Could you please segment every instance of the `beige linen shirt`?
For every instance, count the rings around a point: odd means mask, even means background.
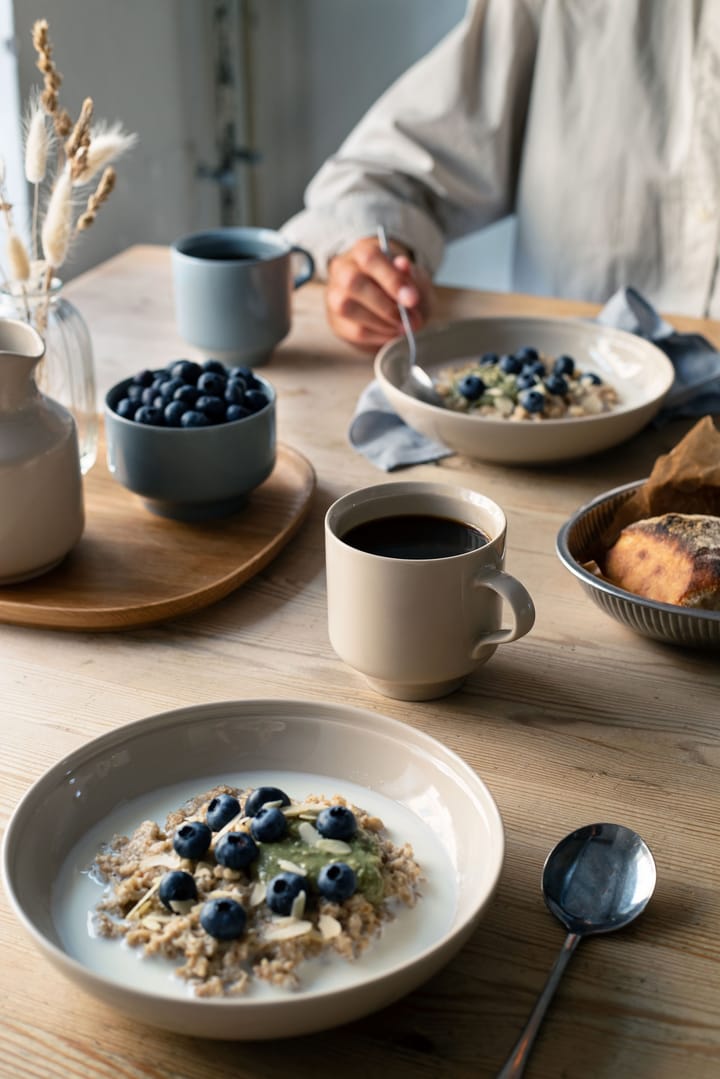
[[[515,211],[518,218],[513,285],[521,291],[604,302],[619,286],[633,285],[663,311],[720,317],[720,283],[716,265],[720,239],[720,0],[475,0],[454,30],[407,72],[375,104],[306,188],[306,208],[283,226],[287,237],[312,249],[323,277],[329,259],[384,223],[389,234],[408,245],[432,273],[438,268],[446,241],[474,231]]]

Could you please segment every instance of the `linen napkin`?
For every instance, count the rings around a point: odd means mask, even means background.
[[[596,321],[602,324],[622,329],[652,341],[667,354],[675,369],[675,381],[654,424],[659,426],[674,418],[720,413],[720,355],[706,339],[696,334],[680,334],[656,312],[653,306],[633,287],[624,287],[614,294],[598,314]],[[385,397],[379,384],[374,379],[362,392],[349,428],[349,441],[354,448],[379,468],[387,472],[417,464],[433,462],[452,455],[455,451],[409,427],[394,411]]]

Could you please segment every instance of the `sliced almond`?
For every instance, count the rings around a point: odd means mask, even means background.
[[[331,854],[344,854],[351,853],[352,849],[350,845],[341,840],[328,838],[320,838],[315,845],[318,849]]]
[[[301,919],[305,911],[306,899],[306,894],[304,890],[301,890],[293,901],[291,909],[291,917],[294,919]]]
[[[309,846],[316,846],[321,837],[316,828],[308,821],[301,821],[298,827],[298,834],[302,842]]]
[[[131,920],[139,917],[140,913],[146,906],[154,894],[158,891],[162,877],[158,877],[155,881],[137,903],[133,906],[129,912],[125,915],[126,919]]]
[[[304,877],[305,873],[305,870],[297,864],[287,859],[282,858],[278,860],[278,864],[281,869],[287,872],[294,873]]]
[[[264,939],[269,941],[278,940],[286,940],[304,935],[313,930],[312,922],[304,921],[292,920],[292,924],[284,925],[279,925],[273,924],[267,929],[264,935]]]
[[[322,936],[326,940],[332,939],[340,935],[342,928],[340,922],[332,916],[328,914],[321,914],[318,921],[318,926]]]
[[[258,880],[253,886],[249,899],[250,906],[254,907],[259,905],[264,902],[267,892],[267,887],[265,883]]]

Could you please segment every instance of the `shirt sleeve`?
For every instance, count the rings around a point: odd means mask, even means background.
[[[537,23],[531,0],[474,0],[462,21],[429,53],[414,65],[374,104],[338,150],[321,168],[305,191],[305,209],[288,221],[281,229],[290,241],[311,249],[319,277],[326,277],[328,260],[383,224],[388,234],[411,249],[417,261],[433,274],[441,261],[445,242],[482,227],[512,212],[537,39]]]

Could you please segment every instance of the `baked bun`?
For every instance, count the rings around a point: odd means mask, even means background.
[[[606,577],[623,589],[652,600],[686,607],[720,610],[720,517],[697,514],[668,513],[660,516],[643,519],[626,526],[606,556],[604,570]]]

